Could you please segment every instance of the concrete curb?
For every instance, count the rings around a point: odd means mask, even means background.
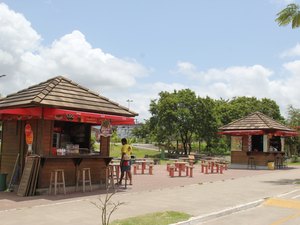
[[[196,225],[209,220],[217,218],[234,213],[240,211],[256,207],[258,206],[266,200],[267,199],[262,199],[255,201],[240,205],[228,208],[220,211],[207,214],[195,217],[190,218],[189,220],[176,223],[169,225]]]

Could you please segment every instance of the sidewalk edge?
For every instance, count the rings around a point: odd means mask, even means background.
[[[268,198],[263,198],[265,199],[260,199],[255,201],[228,208],[217,212],[210,213],[195,217],[191,217],[189,220],[176,223],[169,225],[194,225],[213,219],[223,216],[227,215],[240,211],[256,207],[258,206],[266,200]]]

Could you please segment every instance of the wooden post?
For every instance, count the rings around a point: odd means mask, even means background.
[[[101,136],[100,141],[100,155],[105,156],[109,156],[110,154],[110,139],[109,135],[108,137]]]

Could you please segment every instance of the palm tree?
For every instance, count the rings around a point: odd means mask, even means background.
[[[279,12],[277,15],[278,16],[275,20],[279,25],[280,26],[285,26],[291,23],[293,29],[299,27],[300,25],[300,10],[299,12],[300,6],[297,4],[294,3],[287,5],[287,7]]]

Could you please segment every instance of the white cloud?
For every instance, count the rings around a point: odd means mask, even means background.
[[[289,57],[293,57],[300,56],[300,44],[298,43],[297,42],[296,46],[295,46],[292,48],[287,50],[280,54],[281,57],[284,58]]]
[[[230,67],[223,69],[210,69],[206,71],[198,71],[195,66],[191,65],[184,70],[181,63],[177,65],[178,71],[180,73],[191,79],[191,83],[190,88],[196,92],[199,96],[209,96],[217,99],[221,98],[230,99],[237,96],[247,96],[249,97],[254,96],[258,98],[269,98],[275,100],[280,107],[283,113],[286,111],[286,107],[290,104],[298,108],[300,107],[300,99],[296,96],[300,96],[300,61],[294,61],[282,65],[288,75],[281,78],[276,78],[272,75],[275,73],[271,70],[261,65],[257,65],[246,67],[242,66]],[[189,68],[193,68],[193,72],[192,74]]]
[[[180,75],[180,80],[168,83],[152,81],[142,84],[138,81],[142,77],[152,72],[134,60],[122,59],[92,46],[80,31],[76,30],[57,39],[49,46],[42,46],[42,38],[31,26],[24,16],[9,9],[4,3],[0,3],[0,74],[7,74],[7,76],[0,79],[0,92],[5,95],[14,92],[58,75],[65,75],[70,79],[124,106],[128,106],[127,100],[131,98],[130,108],[140,114],[139,120],[149,117],[149,108],[150,100],[158,97],[158,93],[162,91],[172,91],[188,88],[194,91],[201,96],[209,96],[213,98],[231,98],[237,96],[255,96],[259,98],[269,98],[276,101],[284,112],[289,103],[300,109],[300,87],[300,61],[292,61],[283,65],[283,69],[287,75],[280,78],[274,76],[275,72],[261,65],[245,66],[234,66],[226,68],[212,68],[205,71],[200,70],[190,62],[181,61],[177,63],[176,70],[170,73]],[[300,55],[300,43],[295,47],[285,52],[283,57]]]
[[[82,33],[76,30],[54,41],[50,47],[43,46],[41,43],[41,37],[31,26],[24,16],[9,9],[7,5],[1,2],[0,7],[0,66],[1,70],[0,74],[7,74],[7,76],[0,81],[6,81],[0,83],[0,87],[1,93],[5,95],[14,92],[58,75],[63,75],[74,81],[79,83],[83,86],[100,93],[107,92],[114,92],[133,87],[136,83],[137,78],[148,74],[149,72],[145,67],[133,60],[123,59],[114,56],[108,53],[104,53],[100,48],[94,48],[87,41]]]

